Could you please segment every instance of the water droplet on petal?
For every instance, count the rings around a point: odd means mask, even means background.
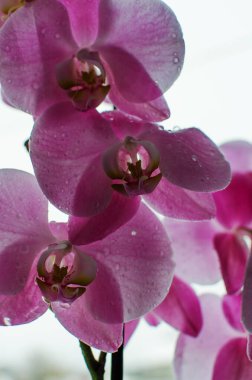
[[[132,236],[136,236],[137,234],[138,233],[134,230],[132,230],[131,233]]]
[[[4,325],[7,326],[11,326],[11,319],[8,317],[4,317],[3,320]]]
[[[174,57],[173,59],[173,63],[176,64],[179,62],[179,58],[178,57]]]
[[[177,34],[176,33],[172,33],[171,35],[173,39],[174,37],[174,40],[177,36]]]
[[[191,157],[192,161],[197,162],[197,160],[198,160],[196,155],[192,155]]]
[[[60,38],[60,34],[58,33],[56,33],[55,36],[56,39],[59,39]]]

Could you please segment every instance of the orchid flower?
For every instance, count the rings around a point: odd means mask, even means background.
[[[197,338],[193,338],[187,335],[181,334],[177,342],[174,365],[176,380],[185,380],[189,379],[200,380],[247,380],[252,378],[252,364],[249,360],[246,354],[247,338],[240,321],[241,305],[241,294],[226,296],[222,299],[215,295],[206,294],[201,297],[201,303],[204,323],[201,332]],[[250,342],[248,347],[250,350]]]
[[[236,141],[222,145],[221,149],[230,163],[232,172],[232,178],[231,182],[227,188],[213,194],[216,207],[216,218],[209,221],[204,221],[191,223],[183,222],[179,222],[169,219],[165,220],[165,225],[173,246],[177,265],[177,275],[189,282],[196,282],[202,284],[208,284],[217,282],[222,276],[228,293],[232,294],[238,291],[242,288],[244,280],[246,266],[250,253],[250,247],[252,219],[252,145],[243,141]]]
[[[0,228],[0,324],[5,325],[13,325],[27,323],[39,317],[50,307],[62,325],[71,333],[89,345],[108,352],[117,350],[122,342],[122,323],[140,317],[155,307],[165,298],[171,282],[174,268],[171,249],[167,236],[159,220],[143,203],[133,218],[112,234],[103,239],[84,246],[73,245],[68,237],[66,224],[48,223],[47,214],[47,201],[40,189],[33,175],[17,170],[6,169],[0,171],[0,209],[1,213]]]
[[[172,10],[160,0],[143,0],[139,1],[129,0],[90,0],[37,0],[27,3],[11,15],[2,28],[0,34],[0,79],[4,98],[15,107],[37,116],[53,103],[71,99],[77,109],[84,110],[97,107],[108,96],[114,105],[127,113],[137,115],[143,119],[155,121],[166,119],[169,115],[169,110],[162,95],[173,83],[179,75],[183,64],[184,54],[184,43],[180,26]]]
[[[120,194],[122,199],[126,197],[134,203],[141,194],[148,204],[163,215],[179,218],[200,220],[212,217],[216,213],[210,192],[223,188],[228,184],[230,177],[230,169],[222,154],[211,140],[198,129],[192,128],[173,132],[162,130],[156,125],[140,121],[135,118],[127,116],[117,111],[100,114],[94,109],[84,113],[76,112],[70,102],[55,104],[37,119],[31,136],[30,147],[31,158],[36,176],[44,193],[53,204],[64,212],[77,216],[92,216],[113,208],[114,193]],[[115,212],[120,213],[119,203]]]

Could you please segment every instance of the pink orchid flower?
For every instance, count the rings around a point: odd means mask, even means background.
[[[174,265],[171,258],[172,254],[170,245],[161,223],[151,211],[143,204],[139,207],[137,214],[127,223],[112,234],[103,239],[84,246],[75,246],[69,241],[65,224],[52,223],[48,225],[47,214],[47,202],[33,175],[21,171],[8,169],[0,171],[0,209],[1,213],[0,228],[0,325],[13,325],[27,323],[37,318],[45,312],[49,305],[62,325],[71,333],[88,344],[104,351],[116,351],[122,342],[122,323],[143,315],[162,301],[166,295],[172,279]]]
[[[200,302],[192,287],[174,275],[174,277],[168,293],[164,300],[157,307],[143,317],[149,324],[154,327],[158,326],[162,322],[164,322],[183,333],[195,337],[200,333],[203,325],[203,321]],[[138,326],[140,319],[136,319],[125,324],[125,335],[124,344],[127,344]]]
[[[125,112],[136,115],[144,119],[155,121],[166,119],[169,115],[169,110],[162,95],[172,84],[180,74],[184,57],[184,43],[180,26],[172,10],[160,0],[143,0],[139,1],[129,0],[74,0],[36,0],[28,3],[12,15],[1,29],[0,36],[0,77],[3,93],[7,101],[14,106],[37,116],[46,108],[53,104],[70,98],[78,109],[83,110],[97,107],[108,94],[112,103]]]
[[[238,291],[242,288],[244,280],[245,270],[250,251],[249,245],[247,239],[251,240],[252,214],[252,145],[246,142],[239,141],[222,144],[221,149],[230,163],[232,171],[232,178],[231,182],[227,188],[213,194],[216,207],[216,218],[210,221],[192,222],[194,223],[179,222],[169,219],[164,222],[173,246],[177,265],[177,275],[187,281],[203,284],[213,283],[218,281],[222,276],[228,293],[234,293]]]
[[[112,208],[115,193],[121,195],[120,199],[128,198],[129,202],[137,202],[138,195],[142,195],[145,201],[161,214],[177,218],[194,219],[206,219],[214,216],[215,210],[211,195],[207,192],[215,191],[224,187],[228,184],[230,177],[229,165],[214,143],[198,129],[190,128],[174,132],[161,130],[157,125],[146,123],[118,112],[112,112],[100,114],[95,110],[82,113],[74,111],[71,102],[55,104],[38,118],[32,131],[30,146],[31,157],[37,179],[47,198],[57,207],[65,212],[77,216],[89,216],[98,214]],[[120,206],[119,202],[115,213],[119,214]]]
[[[176,376],[176,380],[185,380],[189,379],[198,380],[247,380],[252,378],[252,364],[249,360],[246,354],[247,338],[240,321],[241,305],[241,295],[226,296],[222,299],[214,295],[207,294],[201,297],[204,325],[197,339],[184,334],[181,334],[178,340],[176,349],[174,367]]]

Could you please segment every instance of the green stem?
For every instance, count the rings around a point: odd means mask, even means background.
[[[85,361],[89,371],[92,378],[92,380],[104,380],[104,375],[105,369],[104,369],[106,361],[106,353],[101,351],[98,362],[97,360],[96,360],[90,347],[83,342],[79,341],[83,357]]]

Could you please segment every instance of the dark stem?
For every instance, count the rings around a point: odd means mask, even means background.
[[[118,351],[112,354],[111,371],[111,380],[123,380],[123,359],[124,341],[118,350]],[[124,328],[123,330],[123,336],[124,334]]]
[[[92,380],[104,380],[104,375],[105,369],[104,369],[106,361],[106,353],[101,351],[98,362],[97,360],[96,360],[90,347],[83,342],[79,341],[83,357],[85,361],[89,371],[92,378]]]

